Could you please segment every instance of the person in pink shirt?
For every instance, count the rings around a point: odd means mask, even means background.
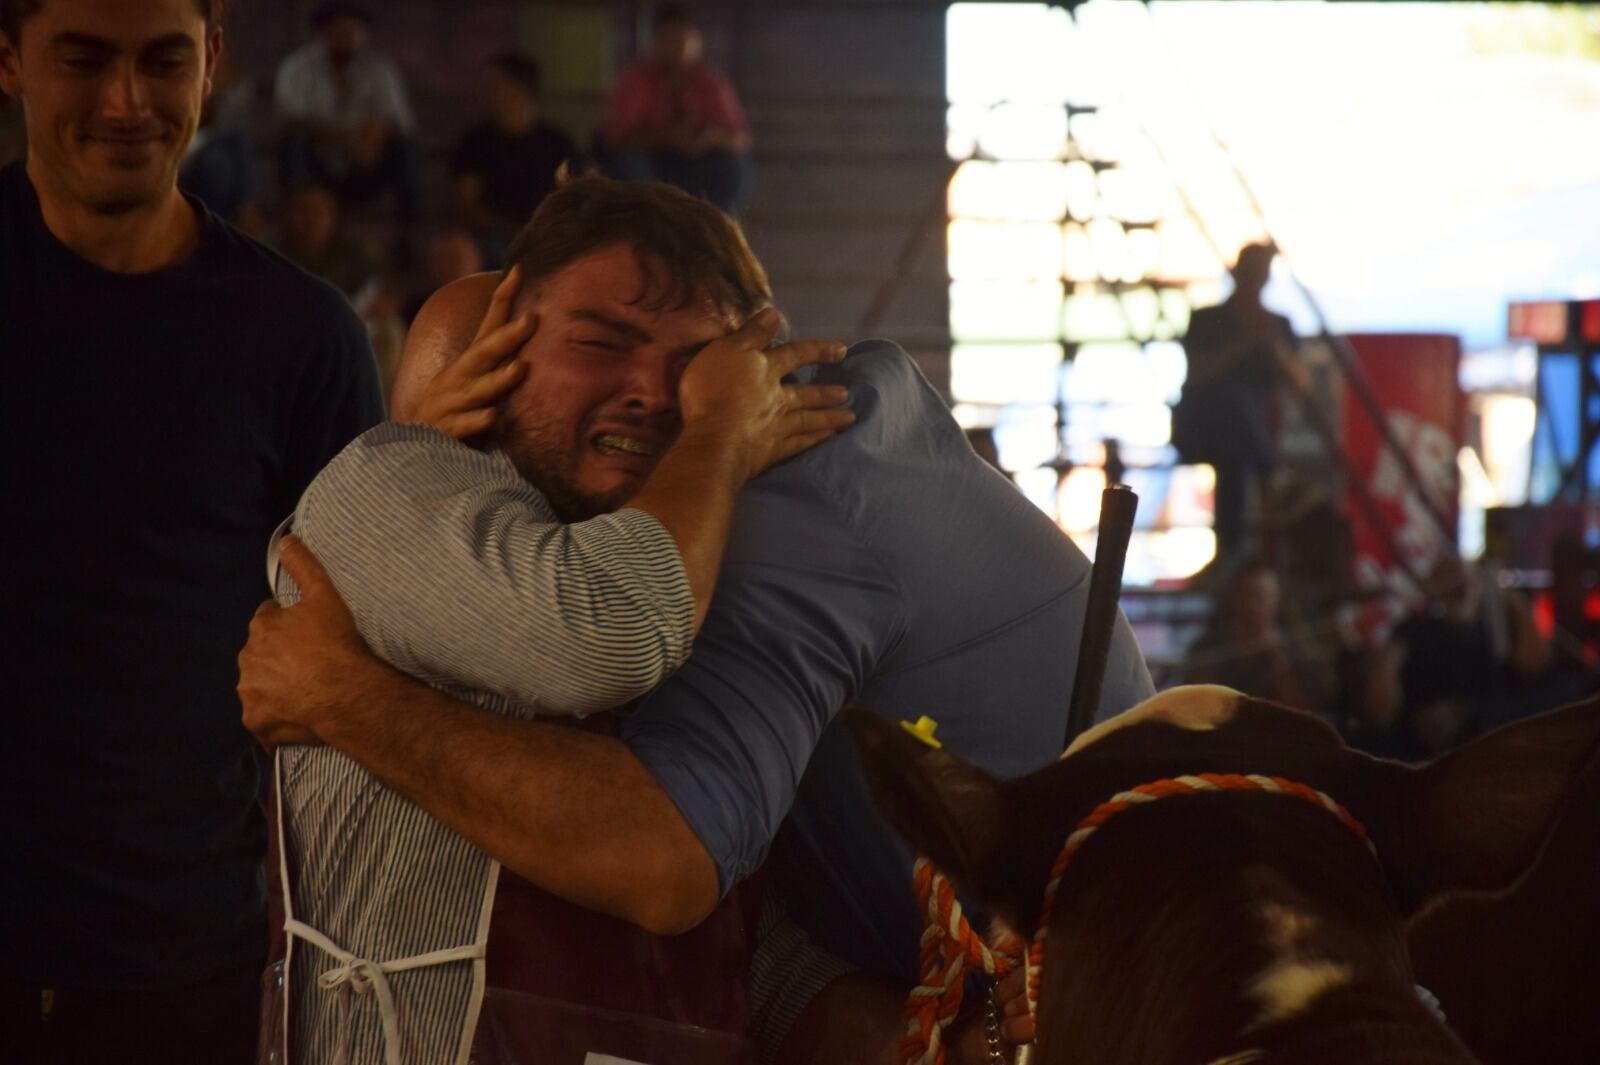
[[[699,30],[683,6],[665,3],[655,10],[651,53],[621,73],[610,95],[600,139],[602,166],[614,176],[626,180],[669,182],[709,201],[730,214],[737,214],[747,198],[750,181],[750,128],[737,96],[728,79],[702,63],[703,42]]]

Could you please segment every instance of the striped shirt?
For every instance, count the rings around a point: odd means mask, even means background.
[[[376,655],[453,696],[517,718],[553,714],[580,715],[615,706],[646,693],[685,660],[692,644],[694,604],[675,540],[655,518],[634,508],[567,525],[503,454],[478,452],[426,428],[386,423],[359,437],[315,479],[294,513],[294,530],[327,570]],[[328,747],[293,747],[280,752],[284,840],[293,874],[292,914],[359,958],[382,962],[473,943],[486,929],[497,863],[339,752]],[[291,974],[293,1042],[305,1062],[332,1061],[346,1041],[351,1065],[383,1062],[386,1048],[376,1001],[345,986],[323,991],[316,980],[336,963],[304,941],[295,945]],[[397,1004],[399,1041],[406,1062],[465,1062],[482,963],[459,961],[388,975]],[[285,572],[276,587],[281,603],[293,603],[298,593]]]

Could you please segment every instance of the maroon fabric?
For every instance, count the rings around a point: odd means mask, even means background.
[[[749,1016],[749,971],[762,895],[759,875],[738,886],[707,920],[683,936],[655,936],[625,922],[576,907],[503,870],[492,915],[487,958],[488,992],[475,1043],[475,1058],[485,1065],[521,1065],[535,1049],[541,1065],[579,1065],[590,1050],[657,1065],[731,1065],[749,1060],[744,1036]]]
[[[761,873],[735,887],[706,921],[682,936],[654,936],[629,923],[576,906],[502,868],[491,919],[486,962],[488,990],[475,1039],[474,1058],[482,1065],[580,1065],[589,1051],[660,1065],[736,1065],[750,1060],[745,1034],[749,1019],[749,974],[763,894]],[[586,730],[615,735],[618,723],[612,714],[600,714],[572,724]]]

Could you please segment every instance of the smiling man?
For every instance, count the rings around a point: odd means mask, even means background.
[[[196,126],[221,44],[222,0],[0,0],[0,90],[23,101],[28,159],[0,171],[0,470],[9,502],[0,547],[18,561],[0,581],[0,626],[8,635],[4,720],[11,765],[0,781],[0,1056],[9,1064],[43,1062],[247,1062],[253,1054],[265,923],[257,752],[239,723],[233,660],[260,595],[260,545],[326,460],[382,413],[362,325],[336,293],[233,230],[175,188],[177,168]]]

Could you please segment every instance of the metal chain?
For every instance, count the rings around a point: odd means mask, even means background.
[[[1010,1065],[1003,1048],[999,1010],[994,992],[992,990],[987,996],[985,1010],[985,1035],[987,1044],[989,1065]]]

